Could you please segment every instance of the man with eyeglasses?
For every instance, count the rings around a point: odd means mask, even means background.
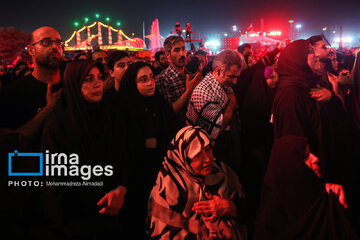
[[[54,29],[50,27],[41,27],[33,32],[30,37],[30,41],[28,47],[28,51],[33,60],[34,68],[32,73],[11,83],[4,88],[0,97],[0,152],[0,161],[4,162],[5,155],[4,152],[10,152],[14,149],[25,150],[25,152],[40,152],[40,142],[42,129],[44,124],[55,109],[55,106],[61,95],[61,90],[55,91],[55,87],[60,83],[59,65],[62,58],[62,42],[59,33]],[[14,233],[20,238],[41,238],[41,234],[45,232],[45,221],[42,216],[50,216],[53,210],[43,213],[46,208],[40,199],[44,199],[39,187],[36,191],[33,187],[24,189],[20,192],[13,189],[3,192],[5,206],[0,211],[3,212],[7,209],[12,209],[4,213],[4,217],[9,220],[3,230],[8,230],[10,234]],[[39,169],[35,162],[36,159],[20,159],[24,160],[20,169]],[[11,220],[15,215],[17,220]]]
[[[330,50],[330,46],[326,43],[321,35],[316,35],[307,39],[308,42],[313,46],[315,51],[315,55],[319,57],[321,61],[322,60],[327,59],[329,56]]]
[[[345,168],[346,164],[339,166],[338,161],[341,158],[344,164],[349,160],[343,153],[347,151],[347,147],[351,144],[349,140],[346,118],[342,117],[346,115],[343,97],[337,92],[338,83],[332,80],[327,69],[325,67],[326,63],[330,58],[330,48],[323,36],[317,35],[311,37],[307,40],[313,48],[314,54],[319,61],[319,66],[315,74],[319,76],[315,87],[310,90],[310,96],[318,102],[321,124],[321,133],[322,161],[323,162],[322,166],[327,177],[333,181],[341,182],[345,181],[347,169]]]
[[[1,114],[0,123],[0,128],[16,129],[27,138],[30,139],[36,135],[39,139],[42,127],[47,118],[52,112],[57,101],[60,97],[61,90],[56,90],[60,85],[60,79],[59,66],[62,59],[62,48],[63,44],[59,34],[56,30],[50,27],[42,27],[35,30],[30,36],[30,40],[27,49],[33,60],[34,64],[34,68],[32,73],[10,84],[4,89],[0,98],[0,110]],[[37,139],[31,142],[39,148]]]

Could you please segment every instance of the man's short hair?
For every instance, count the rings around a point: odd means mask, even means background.
[[[182,37],[178,36],[170,36],[166,38],[164,42],[164,46],[165,52],[171,52],[171,50],[176,43],[181,42],[185,43],[184,39]]]
[[[160,56],[166,53],[164,52],[166,51],[158,51],[157,53],[156,51],[155,57],[154,55],[155,61],[160,61]]]
[[[242,54],[243,54],[246,48],[250,48],[251,50],[251,45],[249,43],[245,43],[243,44],[238,47],[238,52]]]
[[[90,57],[92,59],[94,54],[98,52],[102,52],[106,54],[108,57],[108,53],[106,51],[99,49],[94,50],[91,54]]]
[[[196,56],[201,55],[206,57],[207,55],[207,53],[203,50],[199,50],[195,52],[194,55]]]
[[[124,51],[122,51],[116,50],[118,51],[111,52],[109,56],[108,64],[108,68],[109,70],[113,70],[115,63],[121,59],[125,57],[129,57],[128,53]]]
[[[225,50],[216,55],[213,62],[213,70],[219,67],[224,71],[228,70],[231,66],[235,65],[239,67],[240,68],[242,68],[242,64],[243,60],[242,57],[237,51],[233,50]]]
[[[313,46],[315,46],[316,43],[320,41],[323,41],[324,40],[322,36],[320,35],[315,35],[311,37],[306,40]]]

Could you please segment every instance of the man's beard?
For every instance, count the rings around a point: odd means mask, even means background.
[[[175,63],[177,64],[174,63],[175,66],[180,68],[184,67],[187,63],[187,58],[186,57],[182,57]]]
[[[169,66],[169,62],[168,62],[164,64],[160,63],[161,67],[165,69],[166,68]]]
[[[47,69],[56,70],[58,70],[60,65],[61,59],[57,57],[49,55],[44,59],[36,59],[37,64]]]

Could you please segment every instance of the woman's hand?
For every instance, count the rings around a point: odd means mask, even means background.
[[[325,186],[327,193],[329,193],[331,189],[333,193],[338,197],[339,203],[347,209],[348,207],[348,206],[347,202],[345,198],[345,194],[342,186],[338,184],[326,183]]]
[[[104,205],[104,207],[98,213],[103,214],[111,216],[116,215],[121,209],[124,203],[124,199],[126,194],[126,188],[123,186],[118,186],[117,188],[111,191],[104,196],[97,204],[99,206]]]
[[[319,86],[316,88],[312,88],[310,92],[311,97],[316,99],[318,101],[330,101],[330,100],[332,96],[332,92],[329,90],[325,88]]]
[[[212,220],[219,217],[226,216],[236,216],[236,207],[234,203],[230,200],[224,199],[216,195],[213,195],[205,193],[205,195],[209,200],[197,202],[194,205],[192,209],[196,214],[200,214],[204,216],[204,220]]]

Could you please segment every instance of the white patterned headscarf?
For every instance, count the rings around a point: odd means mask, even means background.
[[[190,165],[192,159],[204,148],[211,144],[208,134],[201,127],[193,126],[187,126],[180,130],[172,141],[157,178],[156,183],[151,192],[149,201],[148,218],[148,226],[147,233],[150,238],[159,239],[212,239],[214,234],[224,239],[243,239],[244,227],[237,224],[237,219],[229,217],[219,218],[212,222],[205,222],[200,214],[196,214],[192,209],[195,202],[206,200],[204,192],[207,192],[228,199],[239,199],[244,198],[244,192],[238,180],[236,175],[228,166],[221,162],[214,163],[212,173],[205,177],[196,175]]]

